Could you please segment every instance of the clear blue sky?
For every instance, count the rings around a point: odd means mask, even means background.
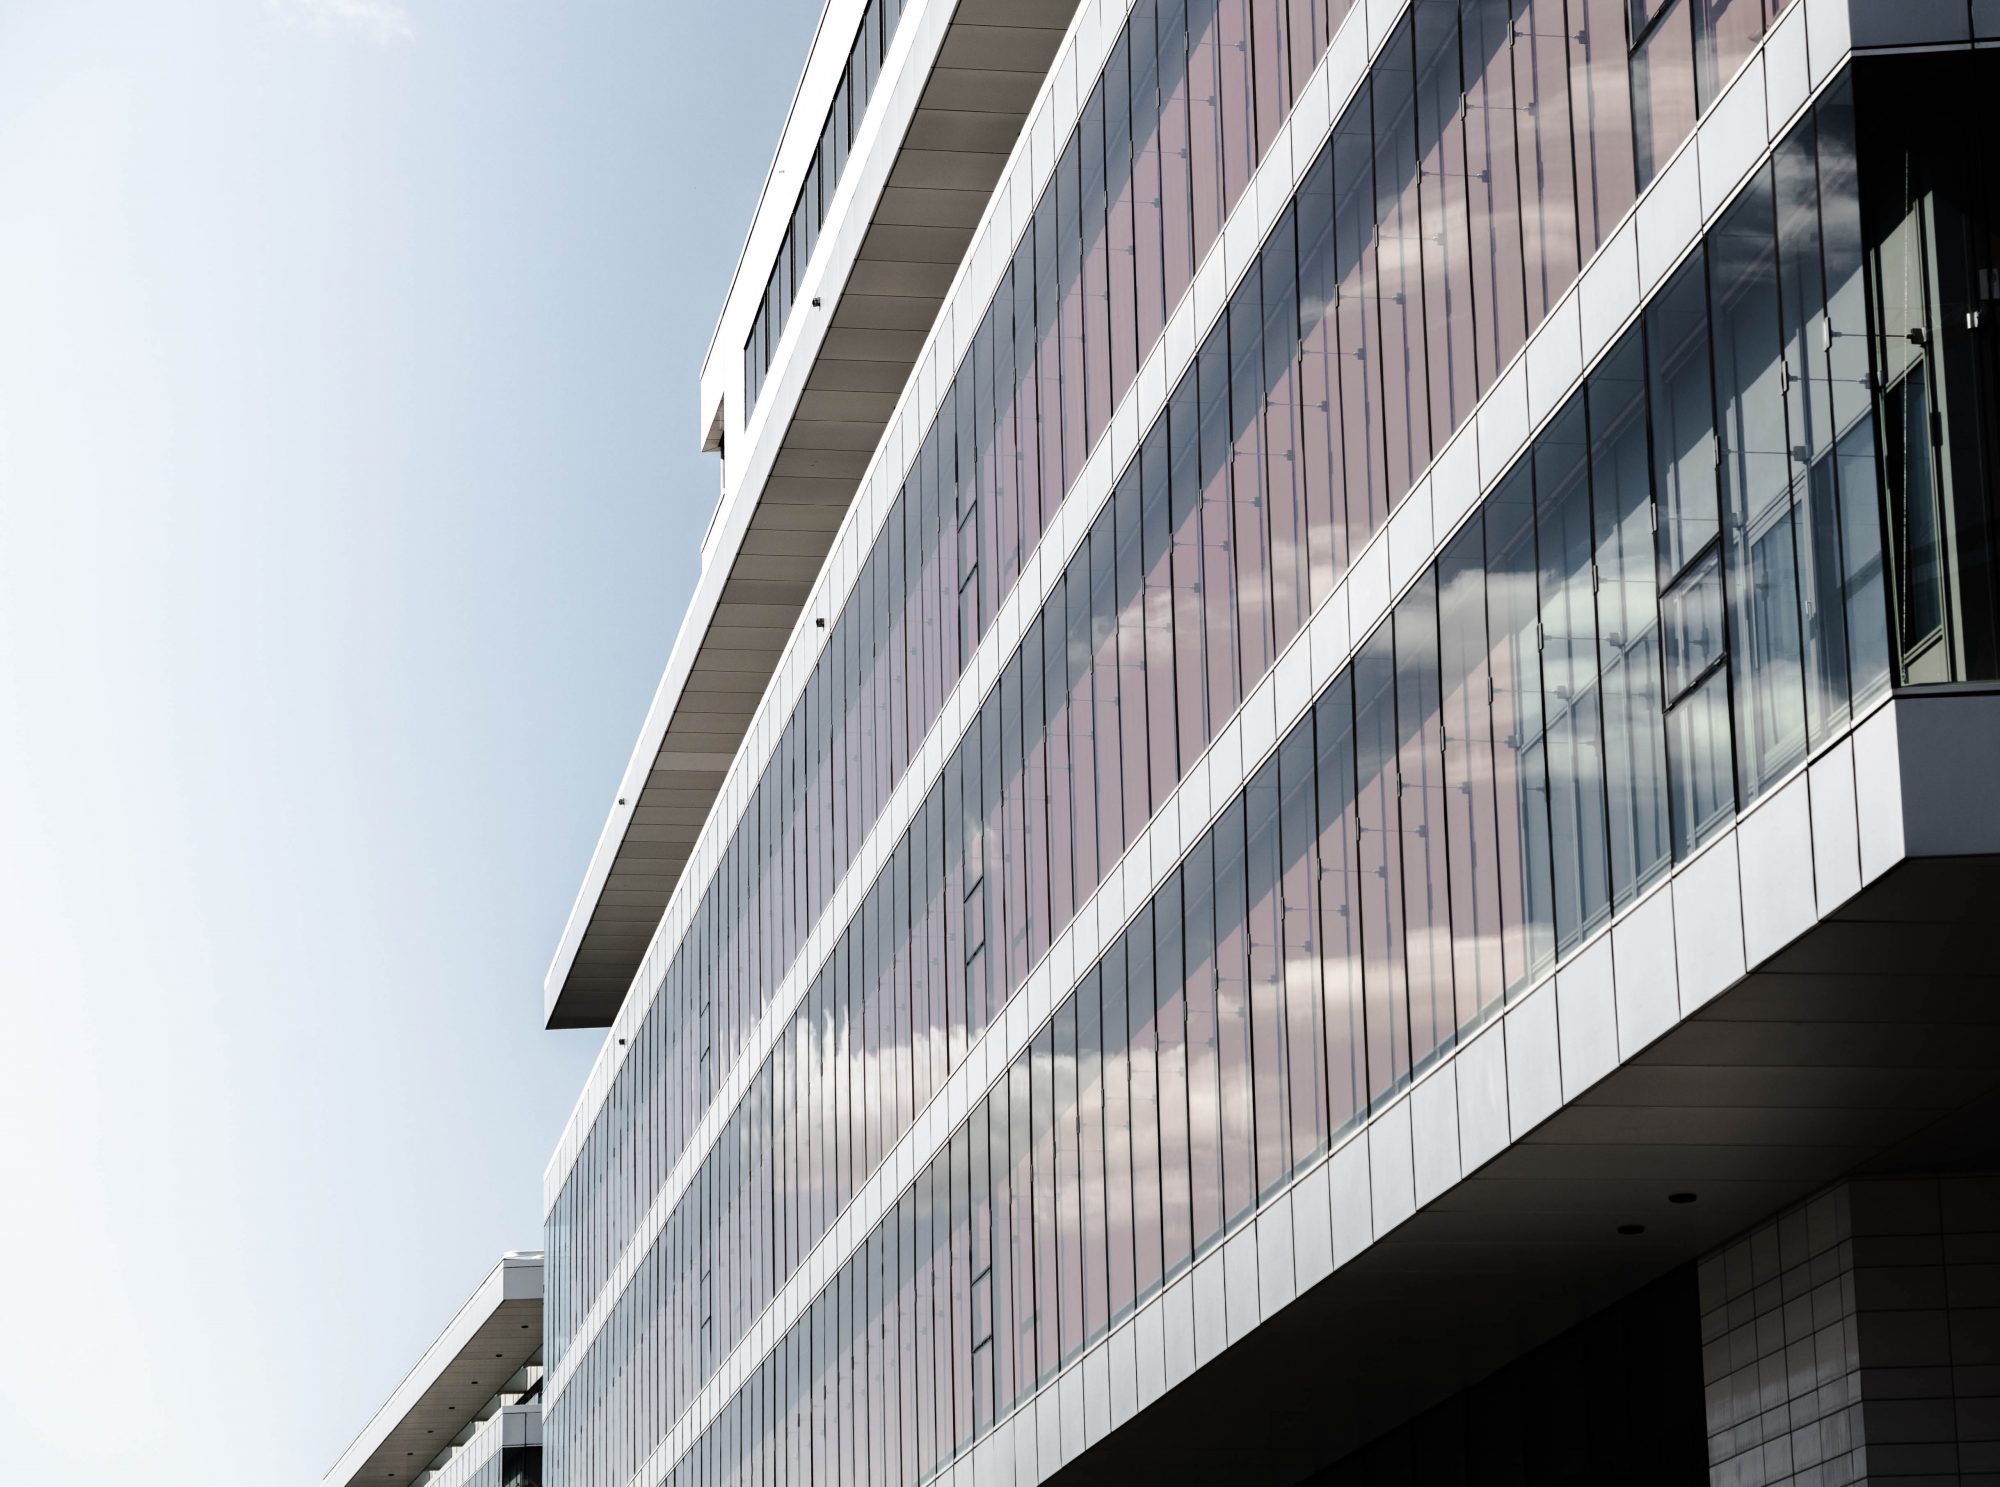
[[[539,1031],[540,981],[680,617],[717,476],[696,445],[695,375],[816,20],[819,0],[0,0],[0,1202],[0,1436],[10,1479],[55,1485],[315,1482],[501,1250],[539,1245],[540,1174],[599,1038]]]

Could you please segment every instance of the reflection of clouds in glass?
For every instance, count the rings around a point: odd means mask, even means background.
[[[356,32],[379,45],[414,41],[414,26],[401,0],[269,0],[272,8],[322,33],[344,30]]]
[[[1534,613],[1537,603],[1536,576],[1533,571],[1488,570],[1486,577],[1489,607],[1496,614]],[[1517,645],[1525,637],[1516,636]]]

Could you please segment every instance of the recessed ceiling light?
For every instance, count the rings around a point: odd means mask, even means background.
[[[1645,1226],[1641,1224],[1630,1223],[1617,1226],[1617,1231],[1621,1236],[1635,1236],[1645,1233]]]
[[[1681,1191],[1668,1194],[1668,1201],[1673,1204],[1680,1205],[1692,1204],[1697,1201],[1697,1195],[1689,1191]]]

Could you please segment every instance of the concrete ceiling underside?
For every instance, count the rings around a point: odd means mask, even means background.
[[[1299,1298],[1072,1463],[1053,1482],[1092,1484],[1294,1483],[1624,1296],[1848,1174],[1993,1169],[2000,1161],[2000,982],[1991,949],[2000,911],[2000,859],[1906,861],[1849,904]],[[1669,1205],[1669,1192],[1694,1192],[1694,1204]]]
[[[550,1028],[609,1026],[622,1002],[883,432],[926,340],[983,211],[1076,9],[1077,0],[961,0],[864,235],[856,262],[831,309],[799,304],[793,316],[826,315],[829,322],[738,551],[733,556],[719,602],[548,1018]]]
[[[538,1295],[502,1300],[445,1365],[420,1396],[348,1480],[352,1487],[407,1487],[459,1435],[510,1378],[538,1355],[542,1341],[542,1298]]]

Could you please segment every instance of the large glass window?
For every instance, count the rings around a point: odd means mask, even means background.
[[[1720,460],[1728,542],[1729,609],[1740,798],[1748,800],[1802,758],[1806,747],[1798,553],[1780,341],[1779,290],[1771,174],[1762,169],[1709,235]]]
[[[1492,729],[1500,842],[1499,882],[1504,972],[1509,992],[1529,986],[1553,957],[1555,931],[1550,857],[1549,788],[1544,734],[1532,468],[1522,464],[1504,478],[1485,503],[1489,675],[1493,694]]]
[[[1614,907],[1631,899],[1669,860],[1661,690],[1660,636],[1649,473],[1642,335],[1630,331],[1593,370],[1588,385],[1594,525],[1594,551],[1609,878]]]
[[[1356,799],[1355,746],[1351,679],[1343,674],[1315,706],[1315,772],[1318,803],[1319,921],[1330,1136],[1345,1131],[1368,1109],[1367,1048],[1363,980],[1359,845],[1360,827]]]
[[[1395,653],[1395,708],[1398,743],[1394,763],[1401,852],[1411,1048],[1417,1067],[1450,1046],[1458,1023],[1454,1001],[1449,888],[1446,863],[1448,806],[1444,778],[1436,583],[1433,574],[1425,573],[1395,609],[1393,622]]]
[[[1598,923],[1608,910],[1609,893],[1595,603],[1595,574],[1585,406],[1574,399],[1536,440],[1533,455],[1537,510],[1544,731],[1543,758],[1547,771],[1557,952],[1561,954]]]
[[[1395,657],[1392,627],[1384,626],[1359,649],[1353,663],[1359,899],[1367,1055],[1367,1096],[1370,1109],[1379,1107],[1409,1080],[1411,1069],[1408,986],[1404,949],[1402,829],[1398,805]]]
[[[1467,1028],[1502,1000],[1506,977],[1502,948],[1501,888],[1504,870],[1496,802],[1497,773],[1492,729],[1494,689],[1488,651],[1486,565],[1483,521],[1477,515],[1442,552],[1437,564],[1441,664],[1442,764],[1445,787],[1451,933],[1457,1026]]]
[[[1660,7],[1643,0],[1632,0],[1634,41],[1631,65],[1637,183],[1641,188],[1650,183],[1693,129],[1697,116],[1692,17],[1697,0],[1672,0]]]

